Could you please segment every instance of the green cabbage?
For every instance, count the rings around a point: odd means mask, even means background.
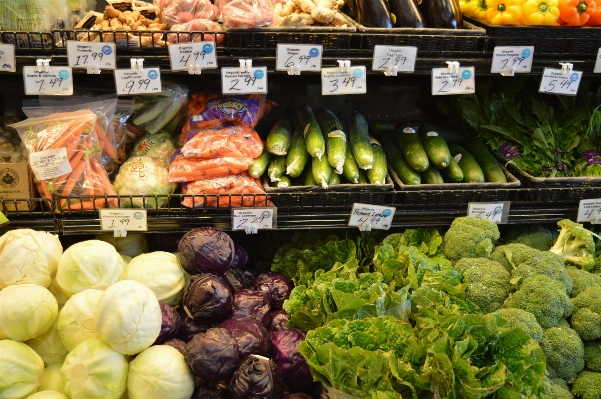
[[[53,278],[49,287],[48,288],[49,291],[53,294],[56,299],[58,304],[60,305],[64,305],[67,301],[69,298],[63,291],[58,284],[56,278]]]
[[[98,336],[95,329],[93,316],[98,302],[104,291],[91,289],[80,292],[72,296],[58,314],[58,330],[62,341],[66,349],[69,351],[73,350],[77,345],[89,338],[95,338]]]
[[[25,341],[47,332],[54,322],[58,314],[58,305],[56,300],[49,290],[41,286],[33,284],[23,284],[8,287],[0,291],[0,339],[4,339],[8,338],[17,341]]]
[[[61,375],[60,371],[64,363],[58,363],[52,365],[45,368],[41,385],[38,389],[38,391],[52,391],[63,392],[64,386]]]
[[[35,394],[29,397],[28,399],[67,399],[67,397],[62,393],[56,391],[52,391],[48,390],[46,391],[42,391]]]
[[[58,363],[62,364],[68,352],[64,346],[59,333],[57,324],[58,322],[58,317],[57,317],[49,330],[46,332],[25,342],[29,346],[37,352],[43,360],[46,367]]]
[[[41,383],[44,371],[44,366],[43,361],[35,351],[25,344],[11,340],[0,340],[0,398],[5,399],[15,399],[26,398],[37,390]]]
[[[128,233],[126,237],[115,237],[109,234],[97,235],[96,239],[104,241],[113,245],[118,252],[123,256],[134,257],[149,251],[149,245],[145,234],[136,234],[134,233],[130,234]]]

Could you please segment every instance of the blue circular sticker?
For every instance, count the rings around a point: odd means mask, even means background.
[[[361,69],[359,68],[357,68],[353,70],[353,75],[355,78],[359,78],[362,77],[363,73]]]
[[[205,54],[210,54],[213,50],[213,46],[209,44],[205,44],[204,46],[203,44],[203,52],[207,53]]]
[[[573,73],[570,77],[570,79],[572,82],[576,82],[579,78],[578,74],[577,73]]]
[[[309,51],[309,55],[312,57],[317,57],[319,54],[319,50],[317,48],[313,48]]]
[[[264,76],[265,75],[263,71],[261,70],[255,70],[254,73],[254,77],[258,79],[262,79]]]
[[[392,214],[391,210],[387,209],[384,209],[382,212],[382,216],[387,217],[391,215]]]
[[[112,52],[112,48],[109,46],[103,46],[101,52],[102,50],[102,53],[106,55],[110,55]]]
[[[267,211],[263,211],[261,214],[262,217],[265,218],[269,218],[271,216],[271,212]]]
[[[158,77],[158,73],[154,70],[152,70],[148,72],[148,77],[151,79],[156,79]]]
[[[470,70],[464,70],[461,75],[463,79],[467,79],[466,80],[471,78],[472,76],[472,74]]]
[[[531,52],[530,49],[524,49],[521,54],[522,57],[525,58],[529,58],[531,56]]]
[[[70,76],[69,72],[66,70],[60,70],[58,74],[58,77],[64,80],[69,78]]]
[[[503,208],[501,206],[497,206],[496,208],[495,206],[494,213],[498,214],[501,213],[502,213]]]
[[[143,218],[143,213],[141,212],[135,212],[134,215],[133,215],[135,219],[139,220]]]

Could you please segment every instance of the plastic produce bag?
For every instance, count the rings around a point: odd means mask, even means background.
[[[168,162],[175,151],[175,148],[171,134],[165,131],[161,131],[155,135],[147,135],[141,138],[136,144],[132,153],[132,157],[150,156],[149,157],[162,159]]]
[[[157,94],[141,95],[135,96],[136,104],[136,111],[134,115],[133,124],[143,129],[149,133],[155,134],[162,129],[173,132],[177,129],[182,115],[180,113],[187,102],[188,91],[187,87],[167,79],[162,79],[162,91]]]
[[[121,164],[127,159],[127,146],[134,141],[137,136],[135,132],[131,132],[128,128],[127,121],[134,112],[135,108],[135,102],[131,100],[118,99],[117,105],[113,119],[113,123],[117,147],[118,163]]]
[[[272,21],[274,4],[272,0],[233,0],[225,4],[221,9],[222,19],[225,27],[233,29],[247,29],[268,26],[270,26]]]
[[[131,158],[122,165],[114,182],[115,189],[119,195],[125,197],[121,199],[121,207],[150,208],[164,207],[168,202],[167,194],[172,194],[175,190],[177,184],[169,182],[168,177],[168,164],[164,159],[145,156],[140,156]],[[147,196],[144,198],[126,198],[131,195],[142,195]]]
[[[194,130],[187,132],[190,138],[180,151],[184,157],[196,157],[202,159],[209,159],[219,157],[245,157],[256,158],[260,156],[263,150],[263,144],[257,132],[243,124],[242,126],[233,126],[210,129]]]
[[[180,24],[184,24],[196,19],[202,19],[216,21],[218,16],[218,8],[209,0],[154,0],[154,4],[160,8],[162,21],[170,26]]]
[[[65,1],[57,0],[2,0],[0,3],[0,30],[7,31],[48,32],[55,28],[66,28],[65,22],[68,17],[68,9]]]
[[[255,159],[248,157],[226,157],[202,160],[197,158],[186,158],[177,150],[169,168],[169,182],[186,182],[218,178],[238,174],[245,172]]]
[[[194,195],[199,195],[199,197],[186,196],[182,202],[183,205],[189,208],[198,207],[204,207],[206,198],[208,207],[216,207],[267,206],[271,206],[271,201],[268,201],[266,193],[262,189],[259,181],[250,177],[246,174],[238,174],[218,178],[194,181],[189,183],[185,183],[182,187],[183,194]],[[219,197],[206,194],[220,194]],[[247,195],[249,194],[264,194],[262,195]]]
[[[189,22],[173,25],[170,30],[173,32],[196,32],[203,31],[220,32],[224,30],[221,24],[208,19],[194,19]],[[213,41],[221,45],[224,41],[224,35],[203,34],[195,33],[190,34],[186,33],[168,33],[168,41],[171,43],[184,43],[206,41]]]

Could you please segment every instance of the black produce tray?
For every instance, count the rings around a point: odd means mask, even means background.
[[[567,188],[590,187],[601,187],[601,177],[552,177],[554,178],[546,177],[535,177],[524,171],[514,164],[508,161],[507,166],[511,171],[515,173],[522,182],[523,186],[527,188]]]
[[[0,32],[0,42],[6,44],[11,44],[15,46],[15,49],[20,50],[47,51],[54,49],[54,42],[52,33],[34,32],[24,32],[20,31],[18,32]]]

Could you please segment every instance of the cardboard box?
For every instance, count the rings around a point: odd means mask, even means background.
[[[33,174],[26,161],[17,163],[0,163],[0,196],[3,200],[5,210],[8,211],[32,211],[38,204],[37,202],[24,200],[30,198],[36,198],[38,194],[33,182]],[[24,201],[11,202],[10,199],[22,199]],[[4,210],[0,206],[0,212]]]

